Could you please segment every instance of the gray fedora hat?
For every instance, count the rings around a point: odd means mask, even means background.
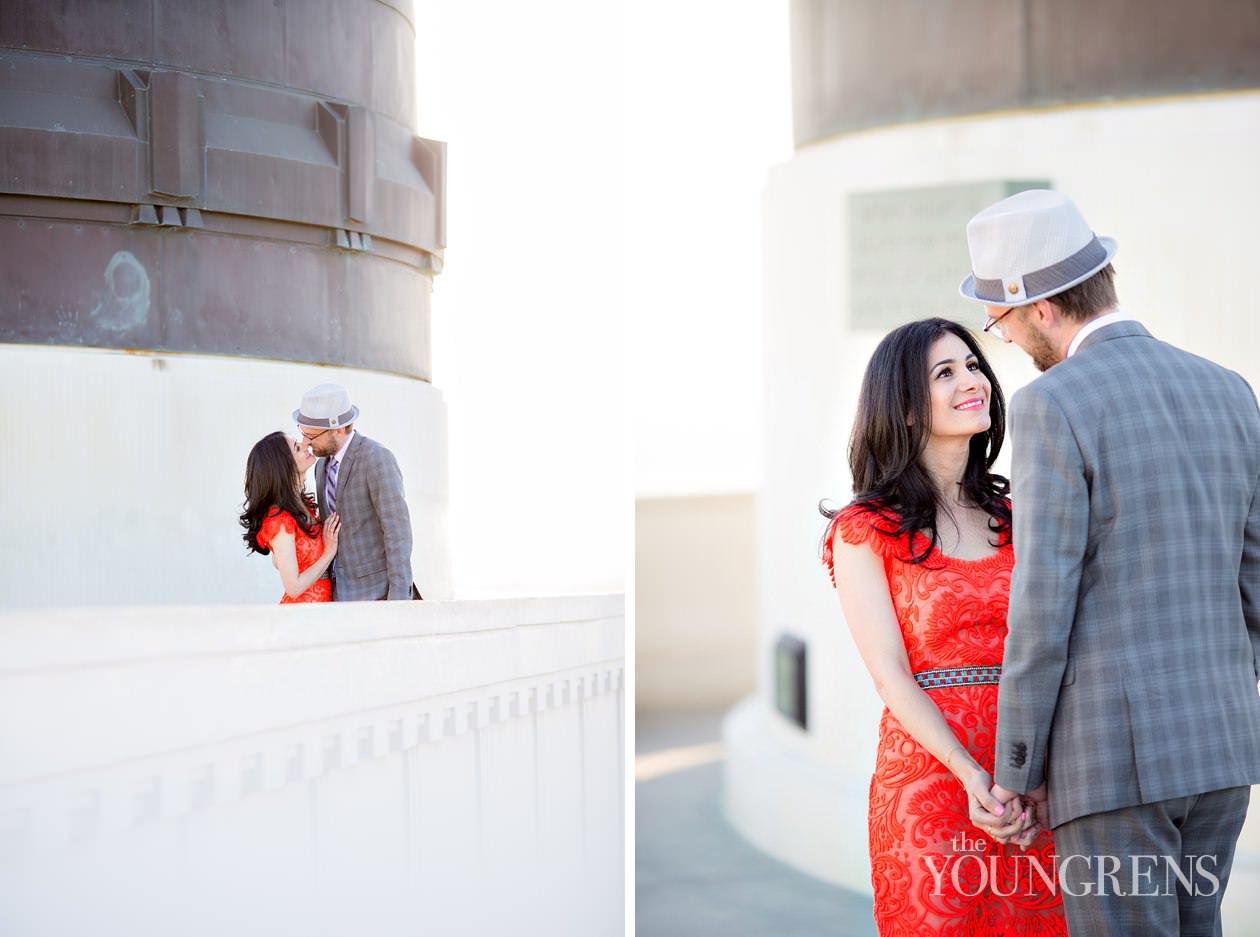
[[[968,222],[966,231],[973,272],[960,283],[959,292],[965,298],[996,306],[1016,307],[1058,294],[1089,278],[1110,263],[1118,248],[1115,239],[1095,236],[1070,199],[1057,191],[1036,189],[1017,193],[981,211]]]
[[[321,384],[309,390],[303,395],[300,408],[293,412],[293,418],[298,425],[324,429],[337,428],[354,422],[359,414],[359,409],[351,403],[348,392],[341,385],[331,384]]]

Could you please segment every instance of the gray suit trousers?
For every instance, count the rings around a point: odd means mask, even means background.
[[[1075,937],[1221,937],[1220,905],[1233,863],[1235,846],[1247,813],[1250,787],[1242,786],[1081,816],[1054,829],[1059,882],[1069,933]]]

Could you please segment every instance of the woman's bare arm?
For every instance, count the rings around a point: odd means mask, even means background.
[[[299,574],[296,557],[295,534],[282,530],[272,537],[270,543],[273,564],[278,571],[286,594],[291,597],[299,596],[308,589],[320,578],[331,563],[336,554],[340,520],[334,513],[324,524],[324,551],[316,562]]]

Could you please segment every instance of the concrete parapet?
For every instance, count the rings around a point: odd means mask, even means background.
[[[623,908],[624,789],[624,615],[621,595],[475,602],[355,603],[281,607],[70,609],[3,613],[0,620],[0,873],[10,885],[0,903],[0,930],[16,933],[496,933],[620,933]]]

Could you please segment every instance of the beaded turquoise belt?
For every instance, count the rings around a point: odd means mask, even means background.
[[[1001,673],[1001,666],[982,666],[976,667],[955,668],[918,672],[913,675],[917,683],[925,690],[946,687],[991,684],[999,684]]]

